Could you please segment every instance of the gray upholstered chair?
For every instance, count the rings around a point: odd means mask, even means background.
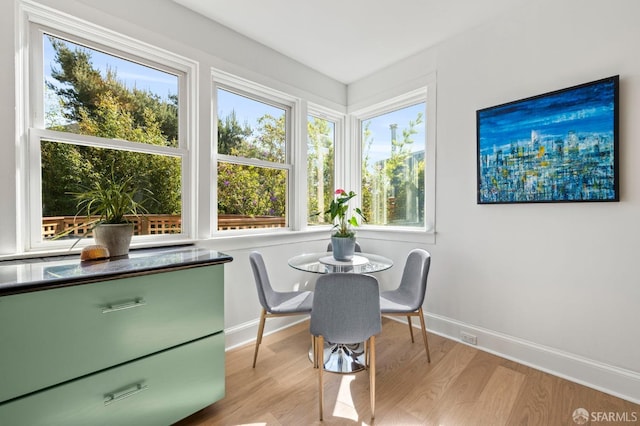
[[[255,251],[250,254],[249,259],[254,276],[260,303],[262,307],[253,361],[253,366],[255,369],[258,353],[260,343],[261,344],[266,318],[280,316],[285,316],[307,314],[311,312],[313,296],[313,292],[309,291],[297,291],[279,292],[274,290],[271,285],[265,264],[262,256],[259,252]]]
[[[414,342],[413,329],[411,321],[411,316],[417,316],[420,320],[424,344],[428,362],[430,362],[430,356],[423,311],[422,306],[425,297],[427,284],[427,279],[430,266],[431,256],[427,251],[420,249],[414,249],[409,254],[406,261],[399,287],[394,290],[381,292],[380,302],[382,314],[388,316],[406,316],[409,326],[412,342]]]
[[[369,368],[371,411],[371,417],[374,418],[375,408],[375,335],[381,332],[380,297],[378,281],[375,277],[368,275],[345,273],[331,273],[319,277],[315,287],[310,324],[310,331],[314,340],[314,359],[319,368],[319,398],[320,420],[323,420],[323,413],[324,405],[323,390],[324,340],[328,341],[334,344],[347,344],[357,342],[365,342],[366,352]]]
[[[357,252],[362,252],[360,244],[356,241],[354,251]],[[329,242],[327,248],[327,252],[332,252],[333,250],[332,244],[333,243]]]

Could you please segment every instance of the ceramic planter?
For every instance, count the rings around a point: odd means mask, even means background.
[[[332,236],[331,238],[333,250],[333,256],[335,260],[342,261],[349,261],[354,257],[356,239],[355,236],[349,237],[340,237]]]
[[[111,257],[124,256],[128,254],[131,240],[133,235],[134,227],[134,223],[127,223],[123,224],[98,224],[93,231],[94,238],[97,244],[107,247]]]

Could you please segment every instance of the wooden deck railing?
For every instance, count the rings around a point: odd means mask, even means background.
[[[254,216],[232,215],[218,215],[218,230],[232,230],[241,229],[264,228],[277,228],[286,226],[285,217],[269,216]]]
[[[181,215],[173,215],[151,214],[143,216],[127,216],[128,220],[134,223],[134,235],[151,235],[181,233]],[[42,238],[50,238],[69,229],[68,237],[80,237],[86,235],[91,226],[98,217],[90,217],[59,216],[55,217],[44,217],[42,224]],[[273,228],[284,227],[286,223],[284,217],[264,216],[218,215],[218,230],[230,230],[260,228]]]

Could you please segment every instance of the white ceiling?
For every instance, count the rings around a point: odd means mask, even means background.
[[[184,6],[341,82],[348,84],[436,44],[465,30],[478,25],[509,9],[517,7],[530,0],[328,0],[313,2],[309,0],[173,0]]]

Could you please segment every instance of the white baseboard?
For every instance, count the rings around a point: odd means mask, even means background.
[[[255,344],[256,337],[259,323],[259,318],[236,326],[225,329],[225,347],[227,351],[250,343]],[[308,319],[308,315],[302,315],[300,316],[292,316],[269,318],[266,321],[263,336],[266,336],[292,326]]]
[[[571,381],[635,403],[640,405],[640,373],[623,369],[552,348],[530,342],[497,332],[466,324],[450,318],[432,314],[425,314],[428,331],[447,338],[461,342],[460,333],[465,332],[476,336],[479,349]]]

